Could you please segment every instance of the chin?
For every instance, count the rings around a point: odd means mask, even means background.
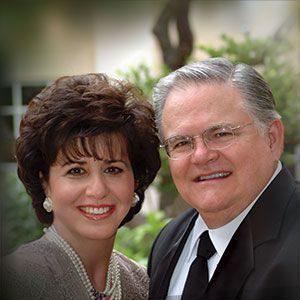
[[[213,196],[211,197],[205,197],[205,199],[199,199],[199,200],[196,204],[193,200],[194,203],[190,203],[190,205],[200,212],[207,213],[217,213],[225,210],[229,208],[230,206],[228,203],[218,197]]]
[[[86,234],[84,235],[85,239],[93,241],[105,240],[109,240],[115,237],[116,233],[111,233],[107,232],[106,234],[99,234],[99,231],[97,234],[89,233],[91,234]]]
[[[104,227],[90,227],[88,228],[82,228],[80,233],[82,237],[86,238],[84,239],[94,240],[98,240],[109,239],[115,236],[117,232],[117,228],[113,227],[106,228]]]

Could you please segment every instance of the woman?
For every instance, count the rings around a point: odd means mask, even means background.
[[[144,198],[144,191],[154,179],[160,166],[158,148],[159,142],[156,133],[152,108],[130,84],[110,79],[102,74],[87,74],[89,75],[62,77],[46,88],[31,101],[20,125],[20,135],[16,143],[16,154],[18,166],[18,174],[32,200],[35,211],[40,221],[50,225],[40,239],[20,247],[5,259],[5,274],[9,291],[13,294],[11,299],[147,299],[148,279],[144,268],[113,249],[115,237],[119,227],[132,219],[134,215],[140,211]]]

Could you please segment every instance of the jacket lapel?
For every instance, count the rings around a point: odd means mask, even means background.
[[[153,277],[156,278],[155,284],[153,287],[153,291],[154,291],[152,299],[163,299],[166,297],[173,272],[190,232],[192,229],[196,220],[198,213],[195,211],[193,215],[189,219],[178,231],[175,238],[173,239],[168,251],[162,258],[159,264],[156,269],[156,271]]]
[[[251,225],[253,236],[253,243],[254,248],[261,244],[277,237],[283,222],[286,209],[290,200],[291,196],[296,188],[295,183],[293,178],[287,169],[284,166],[281,171],[253,207],[248,216],[251,221]]]

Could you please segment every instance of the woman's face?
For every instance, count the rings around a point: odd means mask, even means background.
[[[116,233],[119,225],[127,214],[132,204],[135,185],[134,176],[127,152],[126,147],[118,142],[112,148],[113,155],[108,155],[106,146],[101,145],[101,138],[96,141],[97,154],[98,158],[87,156],[81,156],[75,159],[66,159],[60,152],[56,161],[50,168],[48,181],[45,185],[45,192],[46,196],[50,197],[53,203],[54,225],[59,234],[69,242],[76,241],[114,239]]]

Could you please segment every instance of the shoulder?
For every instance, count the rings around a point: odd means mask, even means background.
[[[158,244],[167,245],[165,246],[169,245],[169,243],[183,234],[184,228],[185,230],[190,223],[198,214],[195,209],[188,209],[188,210],[179,215],[179,216],[171,221],[161,230],[156,239],[154,243],[153,247],[158,246]]]
[[[148,299],[149,280],[146,269],[147,268],[139,264],[118,251],[114,250],[114,254],[119,264],[121,278],[123,295],[121,299],[137,299],[135,300],[142,299]]]
[[[22,245],[9,255],[5,256],[3,262],[5,267],[9,270],[19,271],[31,269],[37,267],[43,267],[44,265],[45,258],[49,250],[47,243],[42,237],[41,239]]]
[[[39,239],[20,246],[15,251],[8,255],[4,257],[4,264],[7,268],[14,269],[20,271],[24,270],[28,271],[36,268],[40,268],[42,269],[47,267],[51,262],[48,260],[55,256],[56,256],[59,251],[55,245],[47,240],[43,237]]]
[[[295,189],[295,196],[298,200],[299,202],[300,198],[300,182],[296,181],[295,184],[296,188]]]
[[[186,231],[190,230],[191,224],[192,226],[198,215],[196,210],[191,208],[184,212],[176,218],[168,223],[160,232],[153,243],[151,251],[148,262],[148,274],[151,274],[151,270],[157,268],[161,262],[161,258],[167,253],[169,248],[184,235]]]
[[[283,233],[284,236],[288,236],[291,235],[294,245],[296,244],[300,245],[299,233],[300,229],[300,220],[299,216],[300,212],[300,183],[296,182],[294,191],[289,200],[286,211],[285,210],[284,220],[284,224],[283,228],[286,232]]]
[[[282,238],[295,237],[294,243],[295,245],[297,240],[299,246],[300,242],[299,237],[300,224],[300,220],[299,216],[300,212],[300,182],[295,181],[295,180],[290,173],[286,172],[288,174],[286,175],[287,179],[286,184],[279,187],[283,190],[283,193],[287,193],[286,195],[282,194],[282,196],[278,197],[277,201],[284,202],[285,204],[282,215],[282,224],[281,226],[282,234]],[[273,210],[277,208],[272,205]]]
[[[55,296],[59,291],[55,287],[55,279],[51,270],[51,257],[55,249],[49,242],[42,238],[41,239],[22,245],[12,253],[4,257],[2,263],[2,271],[4,275],[4,286],[7,292],[12,298],[9,299],[20,297],[22,298],[31,299],[45,298],[44,293],[50,289],[56,290]]]

